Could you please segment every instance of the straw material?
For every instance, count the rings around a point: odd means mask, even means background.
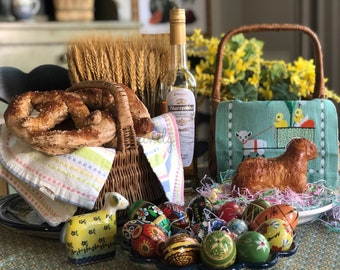
[[[216,113],[217,107],[220,102],[220,91],[222,76],[223,61],[224,57],[223,52],[225,45],[231,38],[233,36],[240,33],[261,32],[268,31],[297,31],[308,35],[313,44],[314,52],[314,59],[316,67],[316,80],[314,88],[314,98],[325,98],[326,94],[324,84],[323,57],[320,43],[316,34],[310,29],[308,27],[296,24],[256,24],[252,25],[246,25],[233,29],[223,36],[219,44],[216,59],[216,68],[214,78],[214,82],[212,94],[212,115],[210,124],[209,151],[209,166],[210,174],[216,176],[217,172],[215,140]]]
[[[169,36],[165,34],[157,35],[134,35],[126,38],[107,35],[94,35],[74,40],[70,42],[67,51],[67,57],[70,79],[72,84],[82,81],[91,80],[106,80],[124,84],[130,87],[147,107],[152,117],[160,114],[161,93],[160,86],[161,81],[169,66],[170,48]]]
[[[110,173],[103,187],[95,204],[94,210],[102,209],[104,202],[104,197],[106,192],[116,191],[128,199],[130,203],[140,200],[145,200],[156,203],[162,202],[166,200],[166,196],[162,186],[158,178],[153,171],[143,151],[142,147],[137,143],[135,130],[134,129],[128,101],[125,91],[120,85],[106,81],[88,81],[83,89],[97,88],[109,91],[114,95],[118,119],[116,119],[117,127],[117,142],[116,153]],[[120,215],[124,215],[124,211],[120,211]]]
[[[94,0],[71,0],[73,1],[67,0],[53,0],[53,3],[55,11],[55,16],[57,21],[92,21],[94,18]]]

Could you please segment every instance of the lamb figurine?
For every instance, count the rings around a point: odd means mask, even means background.
[[[105,199],[103,208],[95,212],[74,216],[65,223],[60,235],[60,241],[65,244],[68,254],[69,260],[75,264],[79,265],[92,263],[100,260],[104,260],[114,256],[116,249],[115,243],[117,230],[116,217],[116,211],[126,209],[130,203],[123,196],[115,192],[107,192],[105,195]]]
[[[298,193],[302,193],[305,189],[307,184],[307,169],[308,161],[317,158],[318,154],[317,146],[312,142],[305,138],[295,138],[290,141],[284,154],[274,158],[267,158],[259,157],[246,159],[240,163],[232,180],[232,189],[239,189],[241,192],[247,189],[251,192],[265,191],[267,189],[278,188],[281,190],[288,188]]]

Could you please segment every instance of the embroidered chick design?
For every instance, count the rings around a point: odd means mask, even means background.
[[[281,128],[288,127],[288,123],[287,122],[284,118],[284,117],[283,113],[277,113],[275,117],[274,126],[277,128]]]
[[[301,108],[297,108],[294,113],[294,117],[293,118],[294,122],[294,126],[297,127],[314,127],[315,125],[314,121],[311,119],[309,119],[308,115],[305,116],[302,109]]]

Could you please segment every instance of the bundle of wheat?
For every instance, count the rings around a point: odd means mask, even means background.
[[[148,108],[151,116],[157,116],[160,112],[160,104],[161,98],[160,83],[169,66],[170,43],[168,34],[159,34],[155,35],[135,35],[127,37],[114,37],[110,35],[100,36],[93,35],[88,37],[84,37],[71,41],[67,50],[67,58],[71,83],[73,84],[85,80],[106,80],[125,84],[131,88]]]

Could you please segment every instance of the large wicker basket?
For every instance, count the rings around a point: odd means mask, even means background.
[[[316,34],[308,27],[296,24],[255,24],[253,25],[247,25],[236,28],[230,31],[223,36],[219,44],[216,59],[216,67],[214,77],[214,82],[212,92],[212,114],[210,123],[209,142],[209,171],[212,176],[216,176],[217,174],[216,149],[215,140],[216,129],[215,131],[216,123],[216,113],[218,105],[221,101],[220,92],[222,77],[223,61],[224,57],[223,52],[226,44],[231,38],[233,36],[240,33],[275,31],[297,31],[308,35],[313,44],[314,54],[314,59],[316,68],[315,72],[316,78],[314,89],[314,98],[326,98],[326,90],[324,85],[323,57],[320,43]]]
[[[117,145],[115,158],[109,175],[100,193],[95,205],[94,210],[101,209],[104,203],[104,197],[106,192],[114,191],[120,193],[129,200],[130,204],[139,200],[146,200],[157,204],[167,200],[164,190],[159,180],[153,171],[144,153],[142,148],[137,142],[134,128],[127,97],[125,90],[118,84],[107,81],[101,81],[95,80],[93,81],[87,81],[86,89],[97,88],[110,91],[114,96],[118,119],[116,119],[117,129]],[[78,85],[74,85],[68,89],[70,91]]]

